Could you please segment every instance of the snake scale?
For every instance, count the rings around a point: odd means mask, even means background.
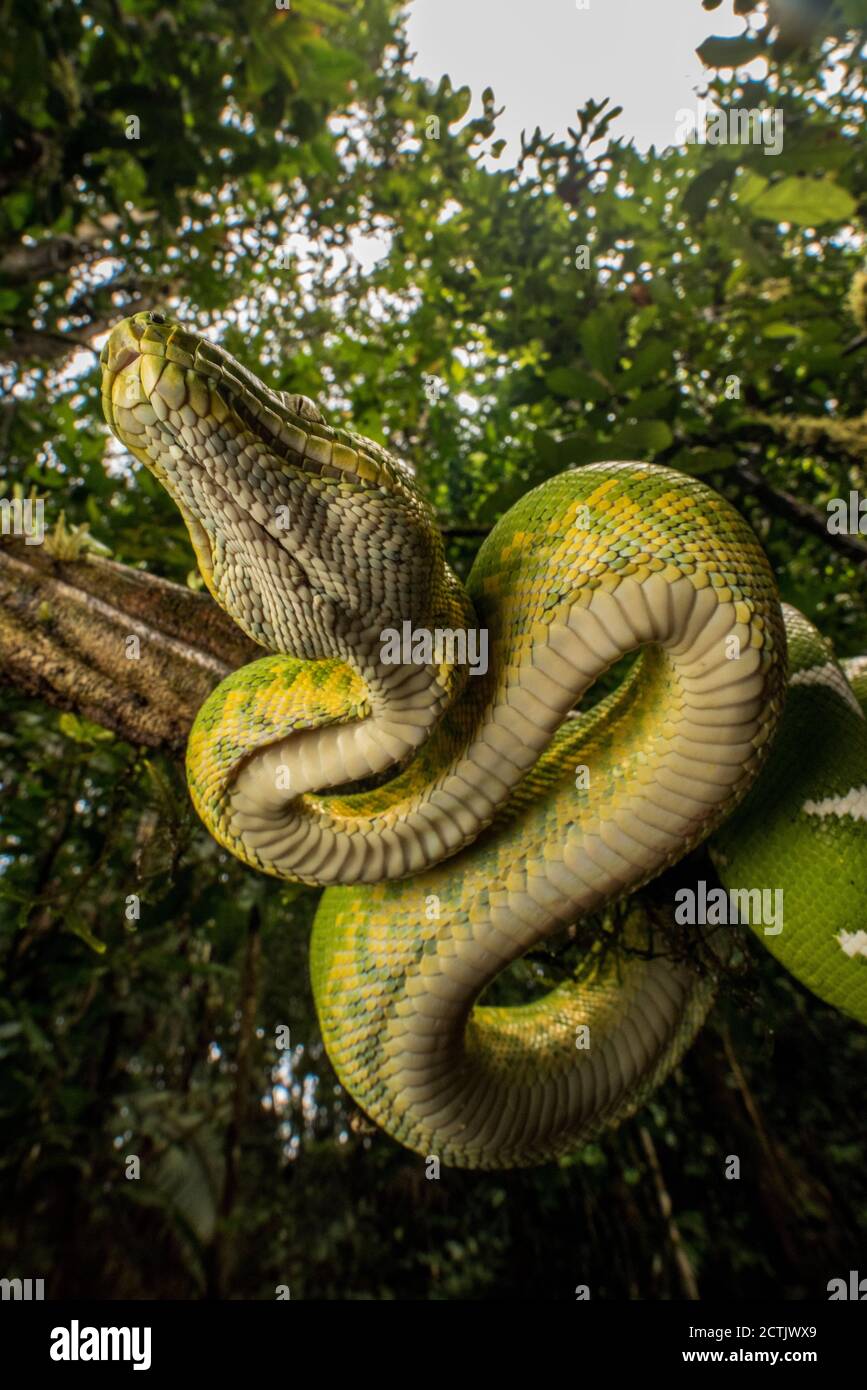
[[[531,1003],[500,1007],[478,1002],[490,983],[531,948],[631,895],[704,841],[725,892],[773,890],[785,905],[781,929],[749,923],[781,963],[821,999],[867,1023],[867,935],[861,927],[867,890],[867,725],[857,697],[865,683],[862,664],[845,676],[826,641],[798,611],[781,605],[771,568],[751,529],[727,501],[696,479],[650,464],[612,461],[569,470],[533,489],[502,518],[482,545],[464,588],[447,566],[433,514],[408,469],[371,440],[328,426],[312,401],[271,390],[220,348],[157,313],[138,313],[114,328],[102,354],[103,406],[112,431],[166,488],[182,512],[208,590],[267,654],[224,680],[199,711],[188,744],[187,771],[192,800],[213,837],[249,866],[282,878],[325,887],[310,942],[312,984],[324,1042],[340,1081],[367,1115],[407,1148],[460,1167],[493,1168],[538,1164],[568,1152],[635,1111],[678,1061],[704,1020],[714,995],[714,970],[698,972],[684,955],[647,950],[643,914],[625,909],[620,947]],[[418,659],[384,660],[383,633],[411,623],[413,632],[486,631],[490,640],[488,669],[469,672],[456,647],[421,649]],[[640,653],[620,686],[579,718],[567,717],[593,681],[624,655]]]

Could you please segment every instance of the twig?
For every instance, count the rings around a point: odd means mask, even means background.
[[[673,1207],[652,1137],[646,1127],[640,1126],[639,1131],[641,1140],[654,1181],[659,1207],[665,1225],[684,1296],[688,1300],[697,1301],[701,1298],[694,1271],[673,1215]]]

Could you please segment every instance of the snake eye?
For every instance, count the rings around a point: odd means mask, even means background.
[[[147,315],[147,322],[155,324],[163,324],[166,322],[166,318],[164,314],[156,311],[150,311]]]

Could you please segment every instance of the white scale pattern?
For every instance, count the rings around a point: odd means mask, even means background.
[[[790,688],[800,685],[823,684],[830,688],[849,704],[860,717],[864,716],[859,704],[847,681],[834,662],[830,661],[822,665],[796,672],[790,679]]]
[[[847,816],[857,820],[867,820],[867,784],[852,788],[844,794],[825,798],[819,801],[807,800],[802,807],[803,812],[823,819],[831,815],[840,817]]]

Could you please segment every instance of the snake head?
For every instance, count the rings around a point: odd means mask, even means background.
[[[441,542],[429,508],[415,487],[410,470],[372,441],[328,426],[318,408],[307,398],[270,389],[224,350],[156,312],[140,312],[116,325],[102,351],[102,397],[106,418],[116,436],[158,479],[178,505],[190,534],[201,573],[212,594],[246,632],[267,649],[302,659],[342,658],[362,670],[375,664],[381,630],[408,621],[433,624],[439,614],[453,617],[467,606],[444,562]]]

